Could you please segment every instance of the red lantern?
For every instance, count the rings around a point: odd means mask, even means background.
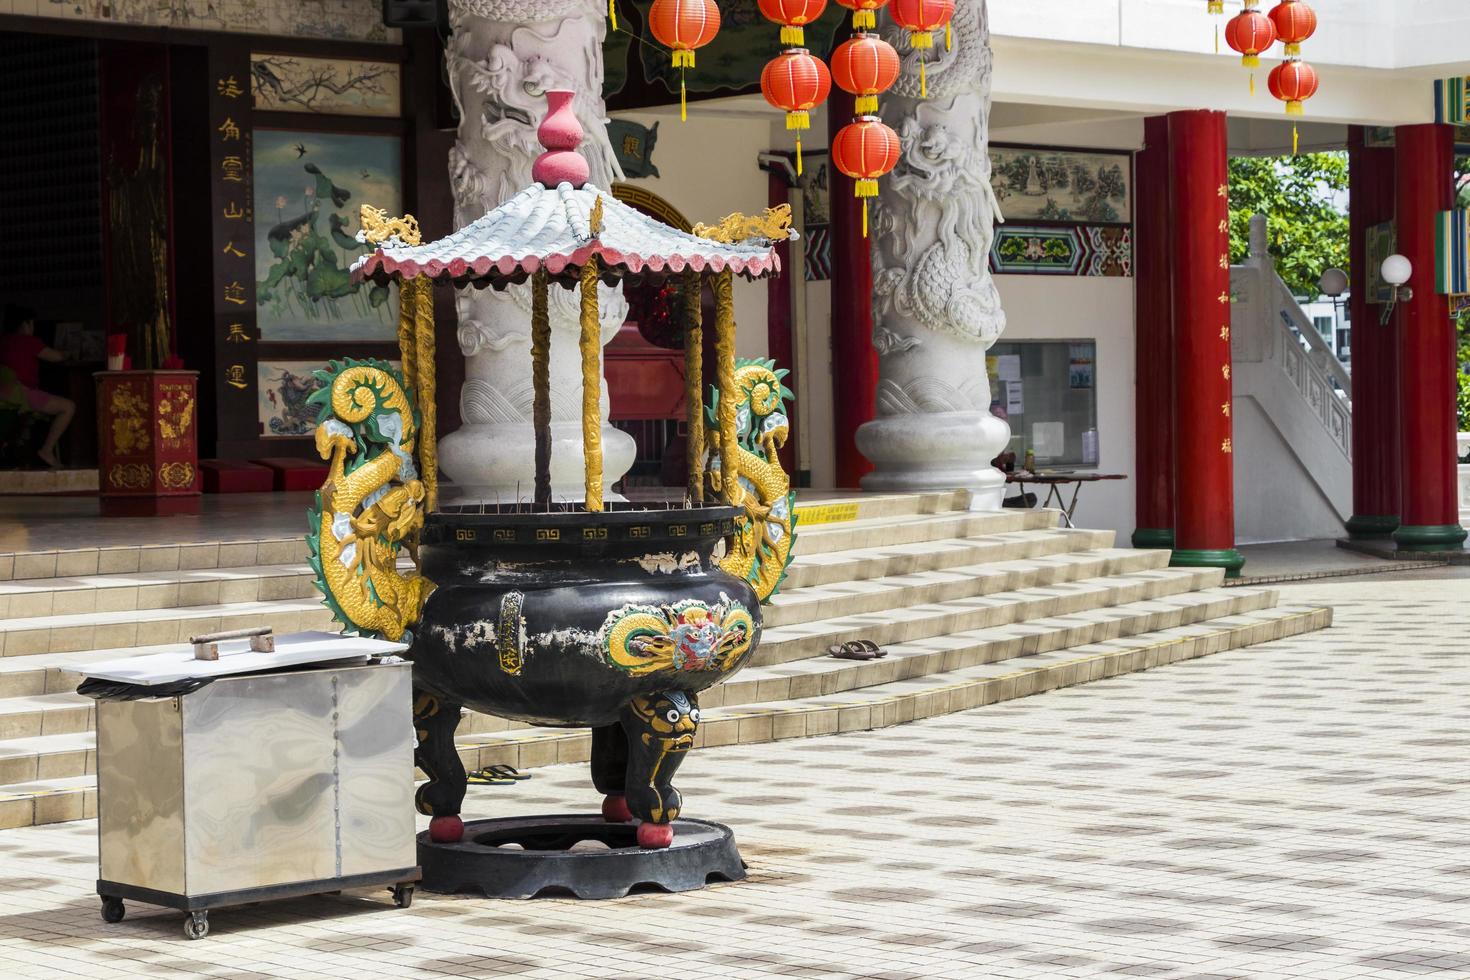
[[[890,15],[895,24],[909,32],[910,47],[915,50],[932,48],[933,40],[931,32],[939,28],[948,26],[954,10],[954,0],[891,0]]]
[[[860,32],[834,50],[831,57],[833,79],[840,88],[855,95],[855,113],[860,116],[877,112],[877,95],[894,85],[901,69],[900,59],[893,46],[877,35]]]
[[[672,66],[682,68],[691,68],[695,66],[694,50],[709,43],[718,32],[721,21],[720,11],[714,0],[654,0],[649,12],[649,26],[654,36],[661,44],[672,49]]]
[[[890,0],[836,0],[840,5],[854,11],[852,22],[854,28],[860,30],[876,27],[876,19],[874,11],[887,5]]]
[[[1317,26],[1317,17],[1313,9],[1306,3],[1301,0],[1284,0],[1271,10],[1269,16],[1279,37],[1285,45],[1285,54],[1289,57],[1294,57],[1300,54],[1300,45],[1314,34]]]
[[[1259,54],[1276,42],[1276,31],[1270,18],[1254,9],[1247,9],[1228,22],[1225,31],[1225,39],[1230,48],[1242,54],[1242,65],[1251,68],[1260,67]]]
[[[767,64],[761,73],[761,87],[763,95],[771,105],[786,112],[786,129],[797,131],[796,150],[796,173],[802,175],[802,160],[800,131],[810,128],[809,110],[825,101],[830,91],[831,76],[825,63],[809,54],[806,49],[792,49],[785,51]]]
[[[1315,94],[1319,86],[1319,79],[1314,69],[1305,62],[1294,59],[1283,62],[1271,71],[1268,81],[1269,88],[1273,96],[1286,103],[1286,113],[1292,115],[1302,115],[1304,111],[1303,103]]]
[[[877,180],[891,171],[898,161],[901,150],[899,139],[895,132],[874,116],[862,116],[840,130],[833,139],[831,147],[831,161],[838,170],[854,180],[854,193],[863,203],[863,236],[868,234],[867,199],[876,196],[878,192]]]
[[[759,9],[766,18],[781,25],[780,40],[783,45],[800,48],[805,44],[804,33],[804,25],[811,23],[820,17],[825,10],[827,0],[758,0]]]
[[[685,69],[695,67],[695,50],[709,43],[717,35],[721,20],[720,12],[715,0],[654,0],[649,12],[649,26],[654,36],[661,44],[672,49],[672,66]],[[687,118],[685,86],[681,71],[681,119]]]

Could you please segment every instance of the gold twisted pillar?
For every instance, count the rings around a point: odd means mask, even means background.
[[[732,505],[740,504],[744,496],[738,478],[737,399],[735,373],[735,343],[736,327],[733,303],[733,274],[727,267],[713,281],[716,310],[716,359],[718,394],[717,402],[719,429],[720,486],[726,503]]]
[[[600,329],[597,286],[599,277],[599,262],[596,255],[591,255],[581,269],[580,333],[579,344],[582,366],[582,419],[585,463],[585,506],[588,512],[601,512],[603,507],[601,427],[600,406],[601,379],[600,364]]]
[[[420,414],[420,429],[418,443],[420,475],[425,487],[425,511],[431,513],[437,509],[438,491],[438,477],[436,418],[435,329],[432,281],[425,276],[413,280],[415,321],[414,328],[415,341],[414,378],[412,383],[418,395]]]
[[[683,297],[684,305],[686,390],[688,430],[687,445],[688,494],[693,504],[702,505],[704,501],[704,437],[702,360],[703,342],[701,295],[701,280],[699,272],[687,268],[683,275]]]
[[[416,446],[420,477],[425,487],[426,511],[436,510],[438,497],[435,389],[435,346],[432,283],[426,276],[402,281],[400,288],[400,312],[398,326],[398,343],[404,381],[414,395],[420,418]]]
[[[535,504],[541,506],[549,505],[551,497],[550,465],[551,447],[550,419],[551,415],[549,365],[550,327],[548,308],[548,277],[543,267],[537,270],[532,276],[532,300],[531,341],[533,396],[533,424],[535,443]]]

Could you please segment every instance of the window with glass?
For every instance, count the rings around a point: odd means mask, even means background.
[[[1018,467],[1030,451],[1038,468],[1097,467],[1099,459],[1096,387],[1096,343],[1092,340],[1010,341],[995,344],[987,355],[993,414],[1008,421],[1012,434],[1008,448],[1015,453]]]

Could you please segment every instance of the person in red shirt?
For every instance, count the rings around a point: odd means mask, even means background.
[[[62,353],[48,346],[34,335],[35,319],[34,312],[24,307],[8,305],[5,309],[4,332],[0,337],[0,367],[8,368],[20,386],[19,400],[32,411],[53,417],[44,442],[38,451],[38,456],[48,467],[59,467],[56,449],[58,441],[73,419],[76,408],[74,401],[39,390],[40,361],[59,363],[66,359]]]

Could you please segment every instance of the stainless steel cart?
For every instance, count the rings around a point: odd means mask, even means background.
[[[103,919],[121,921],[126,898],[186,911],[185,934],[193,940],[207,935],[209,911],[231,905],[378,885],[390,886],[398,906],[408,906],[420,875],[415,852],[410,664],[381,656],[402,651],[404,645],[324,633],[307,633],[276,637],[273,650],[243,639],[201,645],[201,659],[186,651],[90,666],[81,691],[97,698],[99,861]]]

